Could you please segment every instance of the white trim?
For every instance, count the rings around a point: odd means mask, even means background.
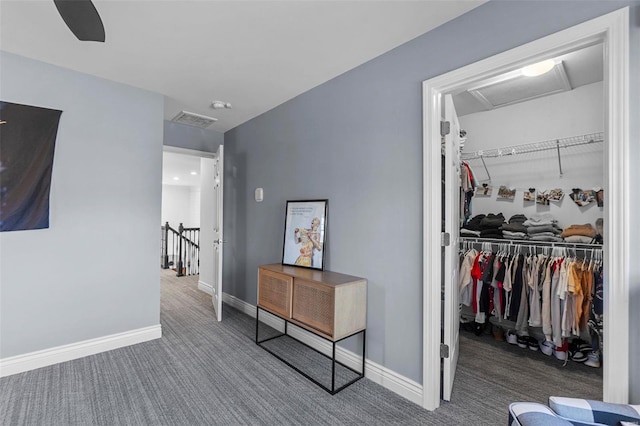
[[[203,151],[185,148],[168,145],[163,145],[163,151],[171,153],[187,155],[199,157],[210,158],[216,158],[216,152]]]
[[[202,291],[210,295],[213,295],[213,286],[209,284],[202,281],[198,281],[198,285],[197,288]]]
[[[93,339],[33,352],[21,355],[0,359],[0,377],[3,377],[28,371],[47,366],[80,358],[91,355],[160,338],[162,337],[161,324],[146,327]]]
[[[365,377],[403,397],[415,403],[420,405],[422,401],[422,386],[414,381],[405,377],[366,358],[365,363]],[[288,334],[330,357],[332,348],[329,342],[305,330],[290,323],[288,329]],[[362,366],[362,356],[338,346],[336,350],[336,360],[359,372]],[[223,292],[223,301],[229,305],[254,318],[256,314],[256,307],[229,294]],[[260,312],[260,321],[280,331],[284,331],[284,321],[280,318],[265,311]]]
[[[422,405],[423,395],[423,386],[416,382],[392,371],[369,360],[366,360],[365,369],[365,377],[401,396],[419,405]]]
[[[466,87],[501,73],[509,72],[526,64],[556,56],[568,51],[602,42],[605,49],[605,83],[608,90],[605,121],[606,161],[605,191],[608,195],[605,211],[605,282],[616,284],[606,286],[604,321],[605,327],[603,396],[605,401],[623,403],[628,402],[629,392],[629,303],[629,236],[625,231],[629,229],[629,132],[628,101],[629,9],[624,8],[486,59],[423,82],[423,351],[423,385],[423,407],[432,410],[438,407],[440,402],[440,366],[439,349],[441,329],[441,271],[439,242],[441,201],[440,178],[440,143],[439,126],[442,94]]]
[[[607,32],[605,42],[605,91],[608,95],[605,106],[605,165],[607,166],[605,180],[605,190],[608,194],[605,205],[604,224],[605,272],[603,280],[611,285],[605,285],[604,315],[603,370],[603,399],[608,402],[629,403],[629,330],[630,264],[630,215],[628,199],[630,201],[629,154],[629,10],[626,8],[608,15],[611,23],[606,27]]]

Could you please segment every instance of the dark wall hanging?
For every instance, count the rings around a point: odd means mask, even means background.
[[[61,111],[0,101],[0,231],[10,231],[49,228],[49,200],[55,144]]]

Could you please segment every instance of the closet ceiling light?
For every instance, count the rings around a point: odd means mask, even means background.
[[[195,171],[191,171],[190,174],[193,175],[197,175],[197,172]]]
[[[180,179],[180,178],[176,176],[177,177],[173,177],[173,180],[177,180],[176,181]]]
[[[542,75],[552,70],[556,64],[553,59],[550,59],[523,67],[521,70],[522,75],[529,77],[534,77]]]

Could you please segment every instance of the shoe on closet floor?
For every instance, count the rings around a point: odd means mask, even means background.
[[[534,338],[529,336],[528,338],[527,336],[528,344],[528,348],[531,350],[536,351],[539,349],[539,345],[537,339]]]
[[[577,343],[573,342],[569,345],[569,349],[568,351],[569,357],[572,361],[579,362],[583,362],[587,361],[587,357],[586,353],[581,351]]]
[[[527,348],[529,336],[517,336],[517,345],[521,348]]]
[[[554,351],[554,346],[552,342],[545,340],[540,345],[540,349],[542,353],[548,356],[552,355]]]
[[[600,367],[600,363],[599,354],[596,352],[591,351],[587,355],[587,360],[583,363],[586,365],[591,367],[598,368]]]
[[[484,324],[482,323],[475,322],[474,325],[475,326],[474,333],[476,336],[480,336],[482,334],[484,326]]]
[[[504,331],[501,327],[497,326],[493,326],[492,328],[492,332],[493,336],[496,341],[503,341],[505,340]]]
[[[518,343],[517,340],[518,337],[517,336],[514,331],[510,330],[508,330],[505,338],[508,343],[514,345]]]
[[[563,361],[567,361],[568,343],[565,339],[562,345],[558,347],[555,348],[553,352],[555,357],[560,360]]]

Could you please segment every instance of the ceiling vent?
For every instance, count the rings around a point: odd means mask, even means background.
[[[557,61],[553,69],[545,74],[535,77],[530,77],[524,76],[520,70],[501,75],[484,82],[479,86],[468,89],[468,92],[484,105],[488,109],[492,109],[509,105],[534,99],[540,97],[571,90],[572,88],[564,68],[562,61]]]
[[[171,121],[192,126],[202,128],[206,128],[210,126],[219,120],[215,118],[193,113],[185,111],[182,111],[174,117]]]

